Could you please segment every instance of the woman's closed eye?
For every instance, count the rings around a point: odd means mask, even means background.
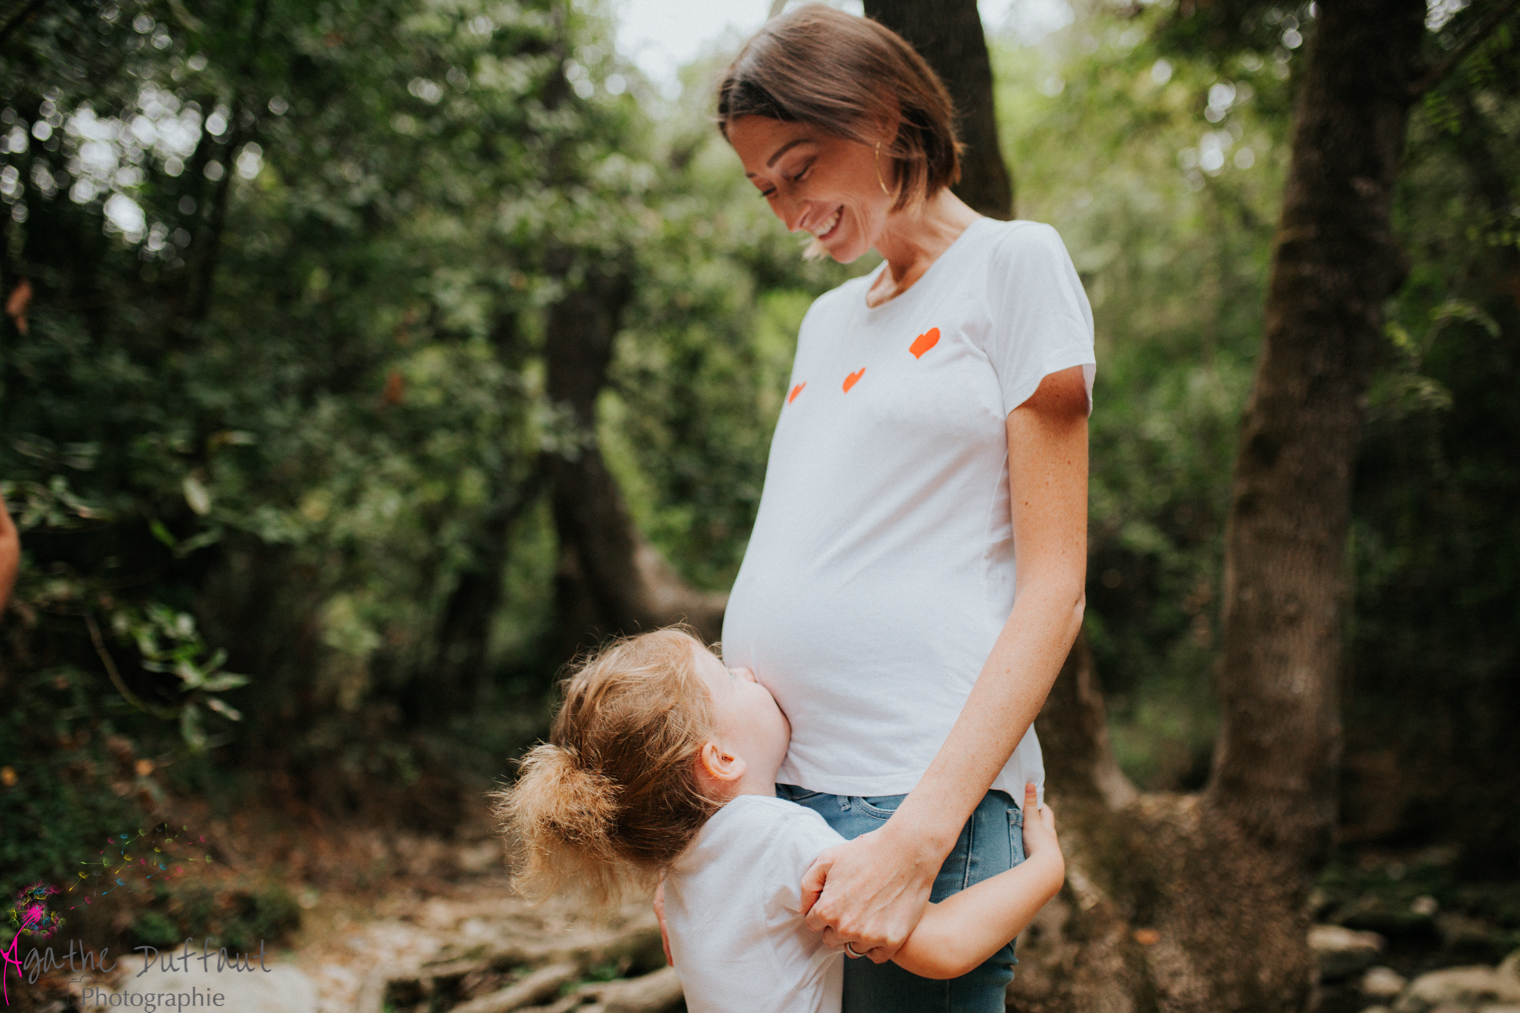
[[[794,184],[799,183],[808,176],[813,165],[813,160],[809,160],[796,174],[790,175],[783,174],[783,178],[789,182]],[[772,188],[759,191],[760,195],[767,200],[775,196],[778,192],[778,188]]]

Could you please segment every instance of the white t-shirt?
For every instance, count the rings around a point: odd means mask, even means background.
[[[707,821],[690,847],[670,868],[665,883],[665,914],[674,963],[691,1013],[839,1013],[843,978],[842,952],[825,947],[820,933],[808,929],[800,912],[800,881],[820,851],[844,841],[815,811],[775,797],[739,795]]]
[[[1082,364],[1090,393],[1095,366],[1091,309],[1059,234],[1043,223],[974,221],[907,292],[873,309],[864,302],[875,272],[820,296],[803,320],[788,394],[775,431],[757,521],[727,606],[722,651],[729,666],[748,666],[775,697],[792,724],[791,746],[778,779],[813,790],[846,795],[893,795],[911,791],[946,738],[1013,607],[1015,584],[1005,418],[1051,373]],[[1024,781],[1043,782],[1040,748],[1031,728],[992,785],[1022,799]]]

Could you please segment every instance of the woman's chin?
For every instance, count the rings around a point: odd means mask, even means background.
[[[860,244],[852,242],[841,242],[835,241],[828,244],[822,244],[824,252],[838,263],[843,264],[850,264],[868,252],[868,248],[860,248]]]
[[[861,241],[858,229],[841,208],[841,217],[831,230],[819,236],[814,236],[804,249],[804,258],[810,260],[822,259],[825,255],[841,264],[850,264],[869,251],[870,245]]]
[[[826,243],[821,239],[815,238],[808,243],[804,251],[803,257],[808,260],[817,260],[827,256],[841,264],[848,264],[859,258],[866,251],[855,247],[859,244],[842,243],[832,240]]]

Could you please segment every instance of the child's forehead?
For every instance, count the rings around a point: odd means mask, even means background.
[[[695,684],[694,691],[700,694],[703,701],[710,705],[721,706],[723,700],[731,695],[733,677],[731,671],[716,653],[699,644],[694,649],[695,670],[694,677],[690,681]]]
[[[719,666],[723,664],[721,654],[692,637],[690,647],[699,664],[716,662]]]

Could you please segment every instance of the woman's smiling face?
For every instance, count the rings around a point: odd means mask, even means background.
[[[810,231],[835,261],[848,264],[870,250],[886,224],[895,197],[884,191],[883,181],[891,163],[879,166],[875,149],[862,143],[827,134],[808,124],[782,121],[760,116],[744,116],[729,124],[726,136],[744,165],[746,174],[790,231]]]

